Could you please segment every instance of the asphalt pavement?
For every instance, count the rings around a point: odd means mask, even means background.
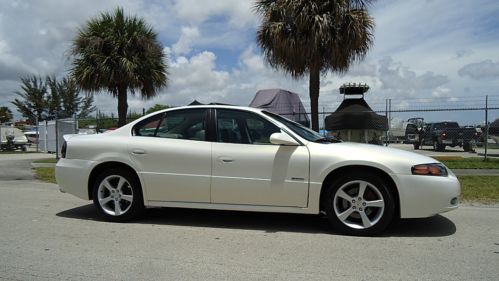
[[[2,159],[0,163],[1,172],[7,166],[12,166],[11,175],[2,174],[0,181],[0,280],[499,280],[499,206],[463,206],[455,211],[425,219],[400,220],[381,237],[352,237],[340,235],[330,228],[326,220],[318,216],[162,208],[149,210],[144,218],[130,223],[109,223],[101,220],[90,202],[59,192],[56,185],[41,182],[28,177],[24,179],[28,161]]]

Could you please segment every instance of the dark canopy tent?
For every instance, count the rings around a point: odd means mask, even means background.
[[[499,143],[499,119],[497,119],[489,125],[489,132],[488,132],[490,137],[497,143]]]
[[[259,90],[252,101],[249,106],[252,107],[265,109],[270,112],[277,114],[294,121],[309,127],[309,119],[306,111],[300,99],[298,94],[286,90],[280,89],[266,89],[264,90]]]
[[[363,98],[351,98],[347,99],[344,99],[336,111],[330,115],[326,117],[325,123],[325,127],[328,131],[351,129],[371,129],[384,131],[388,131],[388,125],[387,118],[384,116],[376,114],[369,106]]]
[[[213,102],[206,104],[204,104],[196,100],[195,100],[189,104],[188,105],[188,106],[199,105],[231,105],[229,104],[223,103]]]
[[[189,104],[188,105],[188,106],[195,105],[204,105],[204,104],[196,100],[195,100]]]
[[[388,129],[388,121],[386,117],[375,113],[369,106],[364,99],[364,95],[370,88],[365,84],[354,84],[346,84],[340,87],[340,94],[346,95],[343,101],[334,113],[326,117],[325,122],[325,129],[332,132],[338,137],[345,140],[351,141],[377,144],[381,144],[381,137]]]

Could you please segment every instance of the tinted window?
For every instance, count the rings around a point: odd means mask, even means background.
[[[454,122],[444,122],[440,123],[436,123],[435,125],[435,129],[439,129],[454,128],[459,128],[459,127],[458,123]]]
[[[270,144],[270,137],[273,133],[280,132],[280,129],[276,126],[253,113],[241,111],[217,109],[217,142],[232,143],[259,144]]]
[[[148,119],[138,124],[135,130],[135,134],[141,136],[153,136],[163,138],[169,138],[193,140],[197,140],[202,141],[206,140],[206,123],[205,121],[206,109],[191,109],[187,110],[182,110],[167,112],[165,114],[161,114],[162,119],[154,118]],[[154,131],[153,135],[150,131]]]
[[[133,134],[137,136],[147,136],[151,137],[155,136],[156,131],[161,120],[164,114],[162,112],[161,114],[157,114],[151,117],[140,122],[136,125],[135,126],[133,130]]]

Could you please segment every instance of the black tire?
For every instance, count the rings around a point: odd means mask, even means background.
[[[121,169],[111,169],[103,172],[97,177],[93,185],[93,202],[100,214],[105,220],[117,222],[123,222],[136,218],[142,214],[145,208],[143,201],[143,197],[140,182],[136,175]],[[106,187],[105,181],[107,182],[107,186],[114,187],[113,191]],[[120,183],[124,179],[123,183],[120,188]]]
[[[382,233],[393,220],[395,212],[395,205],[394,198],[387,183],[374,173],[366,173],[361,171],[358,173],[349,173],[341,176],[335,180],[329,185],[325,195],[324,201],[327,217],[333,228],[345,234],[361,236],[367,236],[376,235]],[[365,205],[381,199],[384,203],[383,207],[371,207]],[[360,187],[363,183],[367,184],[364,194],[361,196],[358,194]],[[369,223],[373,223],[372,225],[364,224],[362,217],[367,217]],[[341,191],[345,192],[347,196],[352,196],[349,200],[343,198]],[[340,218],[342,214],[349,213],[346,217]]]
[[[466,143],[464,143],[463,146],[463,150],[466,152],[468,152],[472,150],[471,148],[471,144],[468,142]]]
[[[420,146],[420,144],[419,143],[415,143],[413,144],[414,150],[419,150]]]
[[[433,147],[434,151],[444,151],[445,149],[445,145],[439,144],[437,140],[434,140],[433,143]]]

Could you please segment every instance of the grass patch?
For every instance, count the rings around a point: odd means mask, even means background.
[[[483,158],[475,158],[477,157],[468,158],[452,156],[438,156],[433,158],[445,164],[448,168],[453,169],[499,169],[499,159],[491,158],[490,157],[487,161],[483,161]]]
[[[45,159],[37,159],[32,162],[34,163],[57,163],[58,159],[54,158],[47,158]]]
[[[499,202],[499,177],[495,176],[457,176],[461,184],[461,200],[466,201],[488,203],[495,203]]]
[[[56,184],[57,183],[55,177],[55,168],[49,167],[41,167],[37,168],[34,168],[34,169],[36,173],[36,177],[41,180],[47,182]]]

